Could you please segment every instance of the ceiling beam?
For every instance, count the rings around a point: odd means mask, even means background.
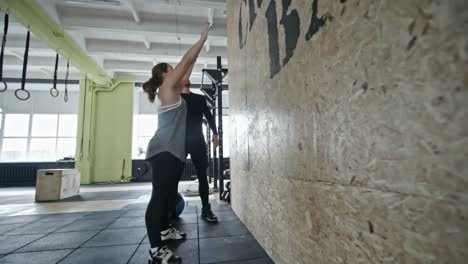
[[[37,67],[52,68],[52,70],[55,66],[55,57],[45,57],[32,56],[28,57],[28,68],[31,67]],[[23,65],[22,58],[20,59],[10,55],[8,55],[4,57],[4,67],[13,66],[22,66]],[[58,68],[66,68],[67,61],[66,58],[60,57],[59,56],[59,61]],[[70,69],[74,69],[73,65],[70,65]]]
[[[143,37],[144,39],[144,43],[147,50],[151,49],[151,44],[148,39],[147,37]]]
[[[28,69],[27,74],[27,79],[42,79],[46,78],[49,79],[50,77],[44,73],[44,72],[39,69],[33,69]],[[17,78],[21,79],[22,77],[22,69],[18,70],[12,69],[4,69],[3,77],[8,78]],[[81,73],[77,71],[70,71],[69,78],[70,79],[79,79],[83,77]],[[65,74],[59,74],[58,78],[65,78]]]
[[[15,51],[12,50],[8,48],[5,49],[6,54],[9,54],[13,56],[22,61],[23,61],[24,57],[24,56]]]
[[[160,44],[154,45],[154,50],[146,51],[142,43],[139,47],[137,42],[124,42],[123,46],[119,45],[115,46],[115,43],[111,41],[97,41],[101,44],[97,46],[94,45],[95,40],[91,40],[91,51],[89,53],[100,67],[104,69],[110,76],[112,71],[122,70],[131,72],[139,62],[147,63],[149,69],[158,62],[166,62],[175,65],[181,60],[178,47],[165,44],[161,46]],[[53,72],[55,55],[55,51],[51,50],[43,43],[32,37],[30,45],[29,70],[35,71],[41,68],[47,68]],[[24,50],[24,37],[19,36],[13,36],[8,39],[8,48],[5,59],[4,64],[6,68],[10,67],[16,71],[14,76],[21,75],[20,69],[21,69]],[[216,53],[212,52],[208,55],[203,51],[202,56],[197,58],[197,63],[204,66],[204,68],[215,68],[214,64],[216,61]],[[104,68],[104,61],[109,60],[118,63],[125,62],[125,67],[110,69]],[[66,69],[66,59],[61,56],[59,60],[59,72],[64,72]],[[223,65],[227,64],[227,57],[223,55],[222,60]],[[72,66],[71,72],[77,71]],[[221,52],[226,49],[222,46]],[[45,77],[41,71],[41,76]],[[137,46],[132,48],[133,44]]]
[[[131,61],[111,60],[105,60],[104,63],[104,69],[119,72],[135,72],[150,73],[153,66],[153,63],[149,62],[139,62]],[[193,72],[200,72],[204,68],[204,64],[196,63],[194,67]],[[215,64],[211,64],[213,65],[208,65],[213,68],[217,68]]]
[[[176,5],[184,7],[210,8],[218,8],[224,10],[226,9],[226,0],[179,0],[181,1],[153,0],[150,1],[146,0],[134,0],[137,4],[146,10],[156,10],[163,5]]]
[[[116,57],[122,54],[135,54],[135,56],[150,56],[151,58],[159,56],[163,57],[172,56],[182,57],[185,53],[191,46],[189,45],[182,45],[180,46],[172,44],[166,44],[160,43],[153,45],[150,50],[145,49],[143,44],[140,42],[116,41],[99,40],[87,40],[87,50],[92,53],[94,52],[98,53],[102,52],[107,53],[114,53]],[[217,56],[221,56],[227,58],[227,47],[210,46],[210,55],[204,50],[201,51],[199,57],[212,57],[214,61]]]
[[[151,50],[146,50],[144,44],[140,42],[117,41],[105,40],[87,39],[87,48],[88,54],[95,58],[98,56],[107,59],[115,59],[133,61],[146,61],[150,62],[155,58],[159,61],[163,61],[171,63],[175,63],[180,61],[185,52],[189,49],[190,45],[181,45],[180,50],[178,45],[163,43],[159,43],[153,44]],[[212,45],[210,40],[210,54],[203,50],[200,54],[197,61],[201,63],[212,63],[216,61],[216,55],[222,56],[222,63],[227,65],[227,49],[223,46],[216,46]],[[31,37],[29,58],[38,56],[55,58],[55,51],[50,50],[43,42]],[[7,51],[16,57],[22,59],[24,51],[24,37],[9,37]],[[97,66],[99,64],[97,59]]]
[[[130,53],[117,53],[102,51],[98,52],[88,52],[95,59],[96,63],[102,67],[101,60],[105,59],[130,61],[141,62],[141,61],[154,63],[155,66],[159,62],[165,62],[173,64],[177,63],[181,60],[182,56],[169,56],[166,54],[153,54],[153,53],[143,56],[140,54],[134,52]],[[55,52],[48,49],[35,48],[30,50],[29,59],[36,57],[48,57],[52,61],[55,57]],[[213,53],[213,57],[209,57],[205,56],[197,58],[197,62],[203,64],[211,64],[216,62],[216,58]],[[24,47],[18,47],[14,48],[10,48],[9,50],[14,51],[18,59],[22,60],[22,55],[18,55],[24,51]],[[222,64],[227,66],[228,62],[226,57],[222,57]]]
[[[65,0],[46,0],[52,2],[53,2],[57,5],[61,5],[68,6],[72,8],[80,8],[84,7],[86,8],[101,9],[105,9],[114,10],[116,11],[121,10],[121,3],[117,2],[109,4],[103,3],[103,1],[94,1],[90,0],[86,1],[79,1],[69,0],[71,1]]]
[[[94,29],[84,28],[78,29],[67,29],[67,32],[72,32],[70,33],[78,32],[84,35],[88,39],[114,40],[129,41],[134,41],[139,40],[143,41],[145,38],[151,43],[168,43],[179,44],[179,42],[184,45],[192,44],[199,40],[200,35],[196,34],[188,35],[179,35],[180,41],[176,32],[162,33],[131,31],[123,29],[117,30]],[[209,35],[209,39],[213,46],[227,46],[227,37]],[[24,32],[24,37],[26,34]]]
[[[64,32],[63,28],[54,21],[36,0],[23,1],[13,0],[0,0],[0,8],[5,9],[9,8],[10,11],[15,18],[25,26],[39,39],[52,49],[58,51],[61,55],[70,59],[71,63],[81,71],[87,73],[92,80],[99,84],[107,84],[111,83],[111,79],[103,69],[97,65],[94,61],[72,38],[68,33]]]
[[[54,79],[52,78],[44,79],[40,78],[40,79],[27,78],[26,81],[26,83],[45,84],[52,84],[54,83]],[[20,83],[22,82],[22,78],[5,78],[4,80],[9,83]],[[77,79],[69,79],[68,81],[67,79],[67,84],[79,84],[79,80]],[[57,79],[57,84],[65,84],[66,79]]]
[[[93,56],[93,57],[96,61],[100,67],[104,68],[104,58],[101,56]]]
[[[59,12],[58,12],[56,4],[53,2],[48,1],[50,0],[37,0],[48,14],[56,23],[61,24],[61,17]]]
[[[117,60],[130,61],[134,61],[139,62],[137,61],[152,62],[155,66],[158,62],[176,63],[180,62],[183,56],[177,56],[157,55],[153,54],[153,56],[142,56],[141,54],[129,53],[121,53],[117,54],[110,52],[90,52],[89,54],[93,56],[100,56],[104,58],[104,59]],[[216,63],[216,57],[197,57],[197,63],[204,64],[212,64]],[[228,62],[226,57],[222,57],[222,64],[227,66]]]
[[[40,71],[41,71],[50,77],[53,77],[54,76],[52,72],[49,70],[45,68],[41,68]]]
[[[71,33],[71,37],[80,45],[81,49],[82,47],[85,51],[86,49],[86,39],[85,35],[81,32],[79,31],[68,31]]]
[[[150,73],[152,67],[159,61],[150,62],[115,60],[104,60],[100,58],[96,61],[108,72],[117,72],[140,73]],[[52,76],[55,66],[55,62],[53,57],[30,57],[28,61],[28,71],[40,71]],[[6,56],[4,59],[4,69],[9,70],[15,70],[19,72],[21,71],[23,66],[21,61],[12,56]],[[216,68],[216,64],[210,64],[196,63],[192,73],[197,74],[204,68]],[[60,58],[59,60],[58,71],[59,75],[63,75],[66,71],[66,60]],[[80,72],[73,67],[70,67],[70,72]]]
[[[184,22],[179,21],[177,27],[175,21],[170,21],[171,17],[167,15],[165,16],[157,16],[151,21],[143,21],[139,24],[129,23],[129,21],[121,18],[114,18],[110,17],[106,18],[98,17],[91,17],[75,16],[74,15],[62,17],[62,24],[65,29],[70,30],[78,30],[100,32],[107,32],[111,31],[122,35],[129,34],[133,35],[136,34],[144,36],[172,35],[176,32],[182,36],[186,36],[199,37],[202,24],[195,23],[194,21]],[[223,37],[227,39],[226,29],[221,26],[216,26],[210,32],[210,36],[217,37]]]
[[[151,76],[150,72],[146,74],[141,73],[137,73],[119,72],[115,72],[115,76],[114,74],[115,79],[123,80],[127,80],[143,82],[147,81]],[[200,83],[201,81],[201,75],[197,74],[190,76],[191,83]],[[206,78],[205,78],[204,82],[207,82]]]
[[[44,72],[44,70],[49,70],[47,71],[51,72],[54,70],[54,66],[34,65],[29,65],[29,61],[28,63],[27,70],[29,75],[29,71],[39,71]],[[21,72],[23,68],[23,64],[12,64],[8,65],[3,65],[3,68],[6,70],[18,71]],[[65,74],[66,70],[66,67],[59,67],[58,70],[59,74]],[[79,73],[80,71],[75,68],[70,67],[69,71]]]
[[[129,8],[135,21],[137,24],[141,23],[141,19],[139,14],[134,5],[133,0],[127,0],[125,1]]]
[[[8,35],[7,44],[6,50],[7,49],[11,51],[17,51],[17,49],[22,49],[21,53],[21,57],[23,57],[23,55],[25,47],[25,37],[21,36],[12,36]],[[46,49],[51,50],[45,43],[41,41],[36,38],[31,36],[30,41],[30,51],[33,49]]]

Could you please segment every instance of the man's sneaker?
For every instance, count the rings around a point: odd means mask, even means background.
[[[182,259],[174,254],[174,253],[165,246],[159,248],[158,247],[154,253],[152,249],[149,252],[150,256],[148,262],[148,264],[178,264],[182,263]]]
[[[185,239],[187,235],[185,233],[178,230],[173,227],[170,227],[170,228],[166,230],[161,232],[161,240],[163,241],[171,239],[176,240]]]
[[[218,220],[217,216],[211,211],[211,206],[209,203],[208,205],[202,208],[201,218],[209,222],[217,222]]]

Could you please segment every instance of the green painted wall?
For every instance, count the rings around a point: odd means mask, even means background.
[[[120,81],[116,82],[111,86],[99,86],[89,81],[85,90],[84,80],[81,81],[79,118],[76,158],[77,156],[76,166],[81,172],[81,184],[104,182],[120,181],[123,174],[125,181],[131,176],[131,154],[133,114],[133,82],[125,81]]]

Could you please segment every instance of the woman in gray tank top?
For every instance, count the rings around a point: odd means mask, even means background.
[[[189,49],[175,68],[166,63],[157,64],[152,70],[152,78],[143,84],[143,89],[148,95],[149,101],[153,103],[158,96],[158,128],[148,145],[146,159],[151,164],[153,188],[151,198],[146,211],[145,219],[150,246],[150,263],[158,263],[165,264],[182,262],[181,258],[177,256],[163,244],[163,240],[174,239],[185,239],[186,234],[177,230],[169,225],[168,221],[169,205],[175,202],[176,198],[173,190],[177,185],[178,178],[182,171],[185,158],[185,145],[186,115],[187,111],[185,102],[180,95],[182,84],[188,80],[194,64],[208,36],[209,26],[205,23],[201,35],[200,40]]]

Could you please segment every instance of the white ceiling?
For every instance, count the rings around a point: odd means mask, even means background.
[[[201,68],[216,68],[216,56],[222,56],[223,65],[227,65],[226,4],[226,0],[37,0],[53,19],[62,26],[75,40],[111,77],[139,81],[146,81],[150,76],[151,68],[155,63],[164,62],[176,64],[187,49],[198,40],[201,27],[203,23],[209,21],[214,24],[204,49],[200,55],[191,77],[193,83],[201,82]],[[25,44],[26,30],[23,26],[15,21],[14,17],[10,17],[10,24],[6,47],[6,55],[4,61],[4,78],[20,78],[22,70],[22,60]],[[32,35],[30,47],[27,78],[49,79],[53,77],[55,58],[55,52]],[[60,58],[59,73],[59,78],[65,78],[66,62],[64,58]],[[70,79],[77,79],[82,76],[76,68],[70,67]],[[112,2],[107,4],[101,2]]]

